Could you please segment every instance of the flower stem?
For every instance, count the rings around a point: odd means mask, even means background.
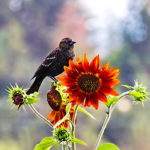
[[[66,144],[67,150],[70,150],[70,147],[68,141],[66,141]]]
[[[62,144],[62,150],[66,150],[66,145],[64,144]]]
[[[30,108],[36,116],[42,120],[46,123],[52,128],[53,128],[53,126],[50,121],[49,121],[41,114],[40,114],[32,104],[28,104]]]
[[[125,92],[121,94],[117,97],[119,97],[119,100],[115,103],[111,109],[111,112],[113,112],[113,111],[116,107],[116,106],[120,100],[121,99],[126,96],[129,95],[129,91]]]
[[[120,102],[121,97],[122,99],[123,97],[128,95],[129,93],[129,91],[128,91],[126,92],[125,92],[119,95],[119,99],[115,104],[109,108],[108,107],[108,111],[106,113],[106,117],[101,129],[99,134],[95,145],[93,150],[97,150],[97,149],[100,144],[102,137],[107,126],[112,114],[113,110],[115,109],[118,102],[119,100]]]
[[[73,117],[72,126],[72,137],[75,138],[75,122],[77,114],[78,106],[79,105],[76,105]],[[76,146],[74,142],[72,142],[72,150],[76,150]]]
[[[106,114],[106,117],[102,127],[99,134],[95,145],[94,150],[98,150],[97,149],[100,143],[104,132],[110,119],[111,115],[110,111],[109,110]]]

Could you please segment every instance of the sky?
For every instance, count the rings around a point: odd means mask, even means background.
[[[92,34],[90,35],[88,39],[89,43],[93,46],[95,46],[95,50],[96,54],[99,49],[103,49],[103,53],[102,56],[106,56],[109,52],[108,44],[110,39],[109,34],[110,29],[111,29],[117,32],[119,23],[121,20],[125,19],[126,16],[128,16],[128,10],[129,0],[78,0],[78,2],[80,5],[82,10],[86,12],[85,14],[88,16],[90,16],[86,24],[87,30],[91,31]]]

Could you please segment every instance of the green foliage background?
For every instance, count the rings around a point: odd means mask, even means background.
[[[30,80],[37,67],[50,50],[56,47],[56,45],[62,37],[69,36],[76,40],[77,42],[75,50],[80,59],[85,51],[90,59],[95,55],[94,49],[96,48],[96,44],[90,45],[87,37],[92,36],[93,41],[91,42],[95,43],[97,37],[94,37],[94,33],[86,28],[86,23],[91,16],[83,10],[79,4],[65,0],[48,0],[1,0],[0,3],[0,149],[19,150],[32,150],[35,144],[40,142],[43,137],[47,137],[52,135],[52,133],[49,129],[49,127],[35,117],[27,107],[26,111],[22,110],[18,112],[16,108],[11,109],[10,103],[7,103],[7,93],[5,90],[9,85],[17,83],[27,89],[31,83]],[[150,83],[149,81],[150,69],[150,6],[149,2],[142,1],[140,7],[132,0],[130,3],[128,16],[123,20],[118,21],[119,25],[117,29],[111,28],[108,33],[109,39],[107,46],[108,55],[103,58],[102,64],[109,61],[111,65],[119,68],[121,72],[120,73],[121,84],[133,84],[134,80],[136,79],[148,87],[149,87]],[[121,150],[142,150],[140,149],[148,150],[150,146],[150,130],[149,126],[150,122],[149,118],[150,114],[148,101],[143,108],[139,105],[132,106],[130,101],[126,99],[127,100],[120,104],[115,112],[105,133],[103,142],[113,142],[121,148]],[[77,149],[90,150],[95,142],[100,126],[98,127],[99,123],[104,119],[105,112],[105,108],[103,104],[100,104],[99,110],[87,109],[98,119],[95,121],[79,113],[77,128],[77,137],[84,140],[88,145],[88,147],[80,146]],[[50,109],[46,101],[46,93],[50,86],[47,81],[50,79],[46,78],[40,89],[40,101],[36,106],[39,111],[45,116],[48,116]],[[123,91],[126,89],[122,88],[118,88],[119,91]],[[103,54],[103,50],[99,51],[100,55]]]

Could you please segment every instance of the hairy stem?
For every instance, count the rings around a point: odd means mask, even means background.
[[[104,132],[110,119],[111,115],[108,111],[106,114],[106,117],[102,127],[99,134],[95,145],[94,150],[97,150],[98,147],[102,138]]]
[[[62,150],[66,150],[66,145],[64,144],[62,144]]]
[[[32,104],[28,104],[30,108],[36,116],[42,120],[46,123],[52,128],[53,128],[53,126],[50,121],[49,121],[41,114],[40,114]]]
[[[72,137],[75,138],[75,122],[77,114],[78,106],[79,105],[76,105],[73,117],[72,124]],[[76,146],[74,142],[72,142],[72,150],[76,150]]]
[[[66,141],[66,144],[67,150],[70,150],[70,147],[68,141]]]
[[[113,111],[116,107],[117,103],[121,100],[120,99],[128,95],[129,93],[129,91],[128,91],[126,92],[125,92],[119,95],[119,100],[113,105],[109,108],[108,107],[108,111],[106,113],[105,121],[104,122],[101,129],[99,134],[95,145],[93,150],[97,150],[98,146],[99,146],[103,135],[106,128],[111,117]]]

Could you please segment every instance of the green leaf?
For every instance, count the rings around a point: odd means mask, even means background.
[[[134,88],[128,85],[121,85],[124,87],[129,89],[133,89]]]
[[[37,92],[35,92],[29,95],[26,95],[26,103],[28,104],[32,104],[38,102],[38,99],[35,97],[39,96],[39,93]]]
[[[117,96],[113,97],[110,97],[105,104],[106,104],[108,108],[113,104],[117,102],[119,99],[119,97]]]
[[[143,94],[140,93],[136,91],[130,91],[129,93],[130,95],[138,98],[139,97],[143,97]]]
[[[39,96],[39,93],[37,92],[35,92],[33,93],[34,97],[35,97]]]
[[[28,104],[32,104],[38,102],[38,99],[34,97],[29,97],[28,99],[27,97],[27,102]]]
[[[93,119],[96,120],[96,118],[91,114],[83,108],[79,107],[78,108],[79,110]]]
[[[86,143],[76,138],[71,138],[70,141],[74,143],[77,143],[83,145],[88,145]]]
[[[56,145],[54,146],[59,146],[59,143],[54,140],[53,137],[44,137],[46,138],[42,139],[42,141],[38,144],[35,146],[34,150],[49,150],[52,146]]]
[[[111,143],[108,143],[104,144],[97,149],[98,150],[119,150],[119,148],[115,145]]]

